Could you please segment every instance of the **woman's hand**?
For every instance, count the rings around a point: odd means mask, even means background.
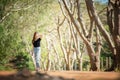
[[[40,33],[39,38],[42,38],[42,35]]]
[[[42,34],[37,33],[36,35],[36,39],[41,38],[42,38]]]

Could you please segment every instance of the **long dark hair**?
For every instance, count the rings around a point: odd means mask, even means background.
[[[34,32],[33,39],[32,38],[32,43],[34,43],[36,34],[38,33],[36,32]]]

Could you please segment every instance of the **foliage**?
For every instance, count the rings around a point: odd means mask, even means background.
[[[20,52],[22,53],[20,53],[14,57],[16,58],[10,61],[12,63],[16,66],[16,69],[20,69],[30,66],[28,65],[29,59],[28,55],[25,55],[27,54]]]
[[[60,9],[58,5],[57,0],[0,0],[0,70],[3,70],[11,68],[20,69],[24,68],[24,67],[28,68],[32,70],[34,69],[34,66],[31,58],[29,54],[29,52],[32,48],[31,39],[32,41],[33,34],[36,30],[37,31],[44,34],[43,35],[44,37],[42,40],[42,57],[41,62],[43,63],[45,62],[46,64],[48,56],[47,55],[48,51],[47,50],[45,37],[44,35],[48,35],[50,33],[46,31],[48,31],[54,29],[54,27],[56,27],[55,23],[55,19],[57,16],[61,17]],[[106,42],[103,42],[103,47],[101,57],[111,56],[110,53],[110,51]],[[86,8],[84,4],[82,4],[82,10],[83,14],[82,15],[86,22],[87,27],[89,23],[87,13],[85,9]],[[64,58],[61,50],[59,44],[56,39],[54,39],[54,43],[59,54],[60,59]],[[104,10],[104,13],[100,14],[99,15],[102,20],[104,23],[106,30],[109,32],[108,26],[106,26],[106,14]],[[101,4],[98,2],[95,3],[97,12],[101,11],[106,6],[105,4]],[[84,61],[83,62],[83,67],[85,67],[85,69],[90,66],[89,65],[88,61]],[[62,37],[64,36],[65,38],[65,30],[61,29],[62,33]],[[65,62],[61,62],[62,68],[63,68]],[[52,60],[54,60],[54,51],[52,55]],[[63,25],[63,28],[65,28],[69,25],[64,24],[66,25]],[[84,50],[82,50],[83,48],[81,50],[83,54],[84,52]],[[88,57],[88,55],[84,55],[83,58],[87,56]],[[9,13],[10,14],[6,16],[7,13]],[[55,35],[56,37],[56,33],[52,33]],[[49,36],[52,38],[53,38],[51,35]],[[29,48],[29,51],[26,50]],[[12,68],[11,66],[10,64],[12,64]],[[81,44],[80,44],[81,46],[83,45]],[[44,66],[43,64],[42,67]],[[88,58],[86,59],[88,60]]]
[[[29,52],[25,49],[29,48],[27,47],[31,48],[31,42],[34,31],[40,31],[42,32],[44,28],[48,23],[46,25],[45,23],[50,21],[46,21],[49,19],[46,19],[45,15],[48,15],[49,11],[49,9],[48,11],[50,5],[54,0],[20,0],[21,1],[15,0],[0,0],[0,69],[8,69],[9,65],[7,65],[7,67],[4,66],[7,64],[12,64],[9,62],[13,61],[12,66],[14,66],[10,68],[22,69],[20,68],[26,67],[32,69],[34,68],[31,57],[30,56],[28,53]],[[44,8],[45,7],[47,8]]]

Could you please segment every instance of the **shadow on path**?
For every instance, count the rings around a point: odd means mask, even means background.
[[[23,70],[18,72],[14,74],[6,75],[0,75],[0,80],[75,80],[73,79],[69,79],[65,78],[58,76],[60,77],[52,76],[51,76],[45,73],[35,72],[37,73],[32,73],[28,70],[27,69],[23,69]]]

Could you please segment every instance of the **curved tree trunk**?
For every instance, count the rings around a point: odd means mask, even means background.
[[[95,57],[95,53],[94,50],[91,45],[88,41],[84,36],[84,35],[81,34],[79,29],[79,25],[77,20],[75,20],[70,12],[66,3],[65,0],[62,0],[66,10],[67,10],[68,13],[70,18],[74,25],[79,35],[82,39],[86,45],[86,47],[88,52],[89,58],[90,56],[91,69],[91,70],[96,71],[97,69],[97,67],[95,63],[96,63]]]
[[[86,4],[86,6],[88,6],[89,11],[90,11],[95,22],[98,28],[106,40],[109,44],[110,48],[111,49],[113,54],[115,54],[115,50],[114,45],[110,37],[110,36],[103,26],[103,25],[96,12],[95,9],[93,2],[93,0],[85,0]]]
[[[100,31],[108,43],[113,55],[113,68],[115,66],[116,62],[115,56],[116,54],[116,50],[111,38],[107,31],[105,30],[96,12],[95,9],[93,2],[93,0],[85,0],[86,2],[87,7],[88,5],[89,12],[90,10],[93,17],[93,19],[94,19],[97,26]],[[113,70],[112,67],[111,70]]]

